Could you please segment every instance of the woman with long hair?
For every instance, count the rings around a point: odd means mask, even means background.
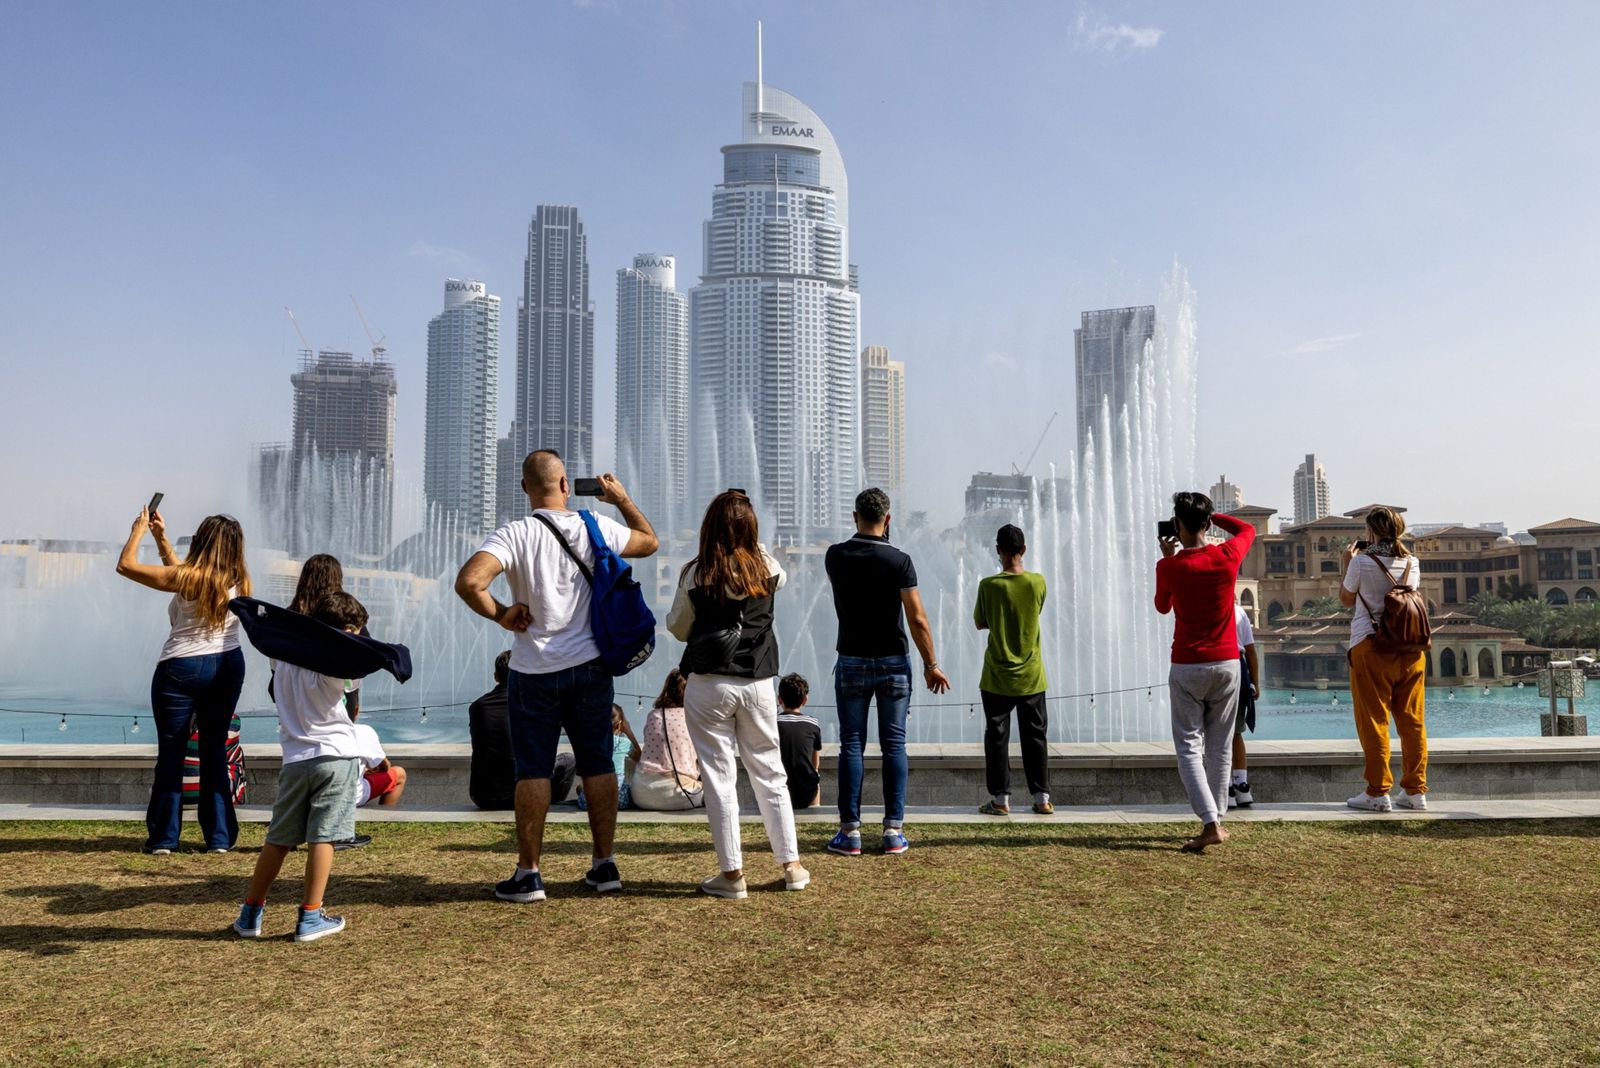
[[[184,760],[193,724],[199,735],[200,783],[197,815],[208,852],[228,852],[239,835],[228,774],[227,736],[244,680],[245,664],[239,641],[237,620],[227,609],[228,600],[252,593],[245,561],[243,532],[237,520],[224,515],[207,516],[192,536],[186,557],[180,562],[168,538],[161,514],[143,509],[135,520],[116,567],[118,573],[142,585],[173,595],[168,607],[169,633],[159,656],[151,684],[151,705],[158,736],[158,754],[147,820],[146,852],[164,856],[177,848],[181,827]],[[153,534],[161,565],[143,564],[138,559],[139,546],[147,529]]]
[[[1426,653],[1383,650],[1378,641],[1387,596],[1395,587],[1420,588],[1420,564],[1404,543],[1405,522],[1395,510],[1380,505],[1366,515],[1367,544],[1351,543],[1343,552],[1341,603],[1354,609],[1348,652],[1352,701],[1357,732],[1364,753],[1366,790],[1348,801],[1350,807],[1366,811],[1389,812],[1394,807],[1426,809],[1426,766],[1425,693]],[[1403,749],[1402,792],[1391,800],[1390,718],[1400,734]]]
[[[310,615],[323,598],[333,593],[343,592],[343,578],[342,565],[336,557],[325,553],[318,553],[307,558],[302,565],[293,598],[288,607],[299,614]]]
[[[679,668],[673,668],[666,678],[659,694],[645,718],[641,741],[642,754],[632,776],[631,801],[636,808],[656,811],[677,811],[700,807],[703,803],[703,789],[698,759],[687,728],[684,709],[685,677]]]
[[[748,896],[742,863],[735,747],[744,765],[776,859],[782,866],[786,890],[804,890],[810,875],[800,864],[793,813],[780,751],[774,678],[779,674],[778,647],[773,628],[774,597],[787,575],[760,542],[756,512],[744,491],[729,490],[717,496],[707,508],[700,532],[699,554],[684,567],[667,621],[669,632],[687,644],[681,667],[687,678],[684,694],[685,721],[699,760],[706,808],[720,871],[702,882],[700,890],[713,896],[738,899]]]

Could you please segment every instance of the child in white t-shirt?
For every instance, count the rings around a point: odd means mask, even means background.
[[[356,807],[363,807],[375,800],[381,807],[399,804],[406,782],[406,769],[391,762],[382,747],[381,741],[375,729],[366,724],[356,723],[355,730],[363,773],[357,783]]]
[[[1247,727],[1254,731],[1255,702],[1260,696],[1261,673],[1249,615],[1243,607],[1236,603],[1234,607],[1236,638],[1241,655],[1241,681],[1235,730],[1232,745],[1232,768],[1228,802],[1228,808],[1253,806],[1253,795],[1248,777],[1244,733]]]
[[[283,761],[271,822],[234,930],[240,937],[260,937],[265,899],[288,853],[303,843],[308,845],[303,897],[294,937],[296,942],[311,941],[344,930],[344,918],[326,914],[322,901],[331,869],[335,843],[354,837],[355,800],[361,765],[357,731],[346,700],[353,701],[356,683],[278,661],[274,666],[273,693],[278,715]],[[327,594],[311,613],[319,622],[352,633],[360,633],[369,615],[357,599],[346,592]]]

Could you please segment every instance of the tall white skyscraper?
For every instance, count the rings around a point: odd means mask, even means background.
[[[900,498],[904,488],[906,468],[905,367],[902,362],[891,360],[888,348],[881,346],[867,346],[861,356],[862,455],[865,484],[886,490],[895,509],[902,514],[910,514]]]
[[[537,449],[555,449],[562,455],[571,478],[593,475],[594,310],[590,299],[586,233],[577,209],[570,206],[539,205],[529,227],[523,292],[518,311],[518,347],[514,451],[519,458]],[[509,509],[513,518],[528,514],[525,498]]]
[[[1329,487],[1323,465],[1311,454],[1307,454],[1303,463],[1296,468],[1293,484],[1294,514],[1293,519],[1296,524],[1310,522],[1327,516],[1331,510]]]
[[[424,455],[424,495],[429,506],[469,531],[479,532],[493,529],[496,517],[499,334],[500,298],[487,294],[485,284],[477,280],[449,279],[445,283],[444,310],[429,322]]]
[[[854,498],[861,486],[858,353],[859,305],[848,249],[848,184],[842,157],[826,124],[809,108],[787,92],[762,84],[758,51],[758,81],[743,85],[742,141],[723,147],[723,182],[714,189],[711,218],[704,224],[704,271],[690,296],[693,499],[702,503],[726,487],[744,488],[755,497],[773,543],[792,544],[836,537],[849,527]]]
[[[1154,337],[1155,306],[1135,306],[1123,308],[1088,311],[1081,313],[1081,326],[1074,331],[1077,411],[1077,435],[1080,461],[1091,435],[1091,430],[1098,426],[1103,408],[1108,408],[1111,424],[1114,429],[1129,396],[1130,375],[1144,353],[1144,345]],[[1113,429],[1111,441],[1120,441]],[[1096,432],[1096,441],[1106,440]]]
[[[1235,484],[1231,483],[1224,473],[1210,489],[1209,495],[1217,512],[1229,513],[1243,506],[1245,502],[1241,488]]]
[[[688,496],[689,355],[687,298],[676,289],[675,257],[656,254],[638,254],[630,267],[617,271],[617,352],[616,433],[617,474],[652,524],[664,535],[694,525],[695,518]]]

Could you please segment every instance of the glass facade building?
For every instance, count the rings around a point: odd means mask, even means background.
[[[676,289],[675,257],[655,254],[638,254],[630,267],[617,271],[617,323],[616,449],[618,477],[660,534],[676,533],[698,522],[688,496],[689,359],[687,298]]]
[[[424,455],[424,495],[431,512],[464,530],[475,533],[493,529],[496,517],[498,458],[497,443],[500,298],[488,294],[482,281],[449,278],[445,284],[444,310],[429,322]]]

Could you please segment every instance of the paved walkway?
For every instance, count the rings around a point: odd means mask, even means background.
[[[1439,800],[1425,812],[1396,811],[1390,814],[1362,813],[1333,803],[1260,804],[1246,810],[1233,810],[1225,818],[1230,822],[1294,821],[1315,822],[1465,819],[1482,820],[1600,818],[1600,799],[1502,800]],[[915,807],[906,810],[908,824],[974,824],[1004,822],[1019,824],[1137,824],[1194,822],[1194,817],[1184,805],[1132,805],[1128,806],[1063,806],[1052,816],[1040,816],[1024,810],[1005,818],[982,816],[971,808]],[[144,807],[79,805],[0,804],[0,821],[31,820],[82,821],[144,821]],[[510,823],[514,819],[512,812],[483,812],[468,806],[401,808],[367,808],[358,811],[358,822],[481,822]],[[621,823],[704,823],[703,810],[672,813],[629,811],[618,814]],[[584,823],[588,817],[570,804],[556,805],[548,817],[551,823]],[[796,812],[797,823],[834,824],[837,816],[831,808]],[[270,807],[246,805],[237,809],[241,822],[265,823],[270,817]],[[864,821],[869,827],[881,821],[882,808],[863,810]],[[744,822],[759,822],[759,815],[745,814]]]

